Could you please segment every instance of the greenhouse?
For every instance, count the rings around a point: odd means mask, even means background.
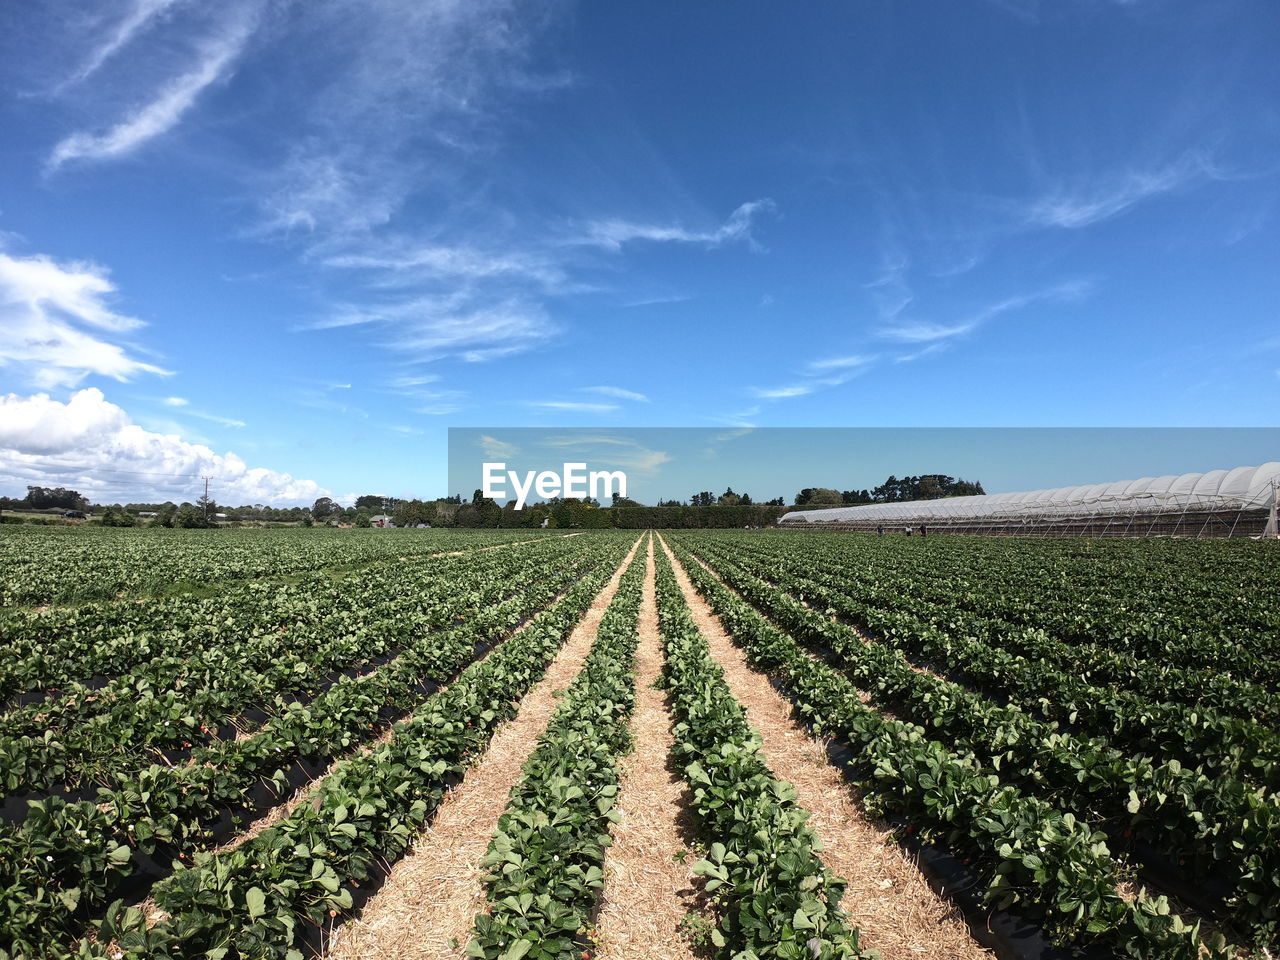
[[[788,527],[897,532],[1056,536],[1105,536],[1276,537],[1277,492],[1280,487],[1280,461],[1256,466],[1032,491],[791,511],[782,517],[779,524]]]

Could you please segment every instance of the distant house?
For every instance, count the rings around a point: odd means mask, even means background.
[[[157,512],[153,511],[141,511],[136,515],[140,518],[154,518],[157,516]]]
[[[391,515],[382,514],[370,517],[372,526],[381,528],[394,526]]]
[[[222,513],[215,513],[215,519],[226,519],[228,514]]]

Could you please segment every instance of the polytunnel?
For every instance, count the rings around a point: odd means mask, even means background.
[[[887,530],[891,532],[924,527],[929,533],[1108,536],[1275,536],[1275,518],[1280,480],[1280,461],[1254,466],[1008,493],[789,511],[779,521],[782,526],[816,529]]]

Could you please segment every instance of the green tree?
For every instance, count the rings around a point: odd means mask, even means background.
[[[338,504],[328,497],[321,497],[316,499],[311,509],[312,518],[317,521],[323,521],[328,519],[338,512],[339,508]]]
[[[174,527],[194,529],[199,528],[204,528],[210,525],[211,521],[206,521],[203,511],[199,508],[190,504],[185,504],[178,509],[174,519]]]
[[[839,491],[828,488],[804,488],[797,496],[795,502],[797,506],[808,505],[837,506],[842,504],[842,496]]]

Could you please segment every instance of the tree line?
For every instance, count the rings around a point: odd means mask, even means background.
[[[476,489],[469,501],[460,494],[431,500],[397,498],[383,495],[360,495],[349,508],[328,497],[320,497],[309,507],[278,508],[259,503],[222,508],[211,498],[200,498],[195,502],[132,503],[101,506],[101,523],[106,526],[201,527],[243,522],[369,526],[388,522],[397,527],[440,527],[667,528],[758,527],[773,524],[791,508],[814,509],[837,506],[935,499],[984,494],[981,483],[941,474],[891,476],[879,486],[864,489],[802,488],[789,507],[782,496],[757,503],[748,492],[738,493],[731,486],[718,496],[710,491],[698,491],[686,501],[659,499],[654,507],[616,496],[608,508],[593,499],[557,498],[516,510],[513,501],[502,507]],[[77,491],[61,487],[29,486],[25,499],[0,497],[0,509],[52,510],[89,510],[89,500]]]
[[[799,507],[826,507],[937,499],[962,496],[985,495],[981,482],[958,479],[942,473],[901,477],[891,476],[882,484],[873,488],[841,491],[829,488],[804,488],[798,493],[794,504]]]

